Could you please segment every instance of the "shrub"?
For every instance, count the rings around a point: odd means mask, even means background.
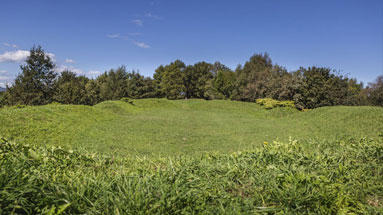
[[[294,101],[281,101],[275,100],[271,98],[264,98],[262,99],[256,99],[256,103],[260,105],[265,106],[266,109],[272,109],[276,107],[286,107],[295,108],[295,106]]]

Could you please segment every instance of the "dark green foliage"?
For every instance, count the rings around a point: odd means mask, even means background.
[[[212,81],[212,86],[211,88],[213,92],[211,93],[210,98],[215,99],[228,99],[231,97],[232,93],[235,88],[235,84],[236,80],[235,73],[231,70],[218,62],[217,61],[214,65],[214,70],[215,76],[213,80]]]
[[[56,78],[57,74],[54,70],[55,66],[50,58],[44,51],[40,46],[32,48],[28,57],[25,65],[20,66],[22,71],[16,78],[12,86],[8,88],[5,94],[5,103],[8,105],[22,104],[27,105],[41,105],[48,104],[52,102],[55,91],[54,86],[54,82]]]
[[[159,83],[161,90],[161,94],[165,95],[167,99],[176,99],[185,98],[185,92],[184,77],[183,73],[186,68],[185,64],[181,61],[177,60],[165,66],[161,66],[154,72],[156,73],[154,76],[155,80]]]
[[[300,77],[300,83],[297,91],[294,96],[294,100],[296,105],[298,109],[310,109],[324,106],[345,105],[353,105],[358,104],[358,97],[360,94],[362,88],[362,84],[356,83],[356,80],[346,78],[340,75],[336,75],[328,68],[311,67],[307,69],[302,68],[296,72],[296,75]]]
[[[253,150],[233,153],[228,155],[213,153],[196,156],[182,156],[152,159],[144,158],[124,158],[104,157],[76,151],[68,151],[60,148],[40,147],[33,147],[23,144],[11,143],[1,138],[0,148],[0,214],[86,214],[255,214],[259,213],[302,214],[383,214],[383,145],[381,141],[353,140],[328,142],[316,141],[280,143],[280,142],[264,143],[264,147]]]
[[[281,101],[294,100],[297,110],[310,109],[324,106],[347,105],[383,105],[382,92],[383,78],[379,77],[376,82],[371,84],[366,88],[355,79],[351,79],[335,72],[329,68],[317,67],[301,68],[294,72],[289,72],[282,66],[274,64],[267,53],[253,55],[243,66],[239,65],[234,72],[219,62],[212,64],[204,62],[199,62],[193,65],[186,65],[179,59],[167,65],[158,67],[155,71],[153,78],[145,77],[134,71],[128,73],[124,66],[105,72],[95,80],[91,80],[83,76],[79,77],[67,70],[57,81],[53,63],[40,47],[33,47],[25,65],[21,67],[22,73],[18,75],[14,83],[0,99],[0,106],[20,104],[29,105],[37,105],[48,104],[54,101],[66,104],[76,104],[93,105],[106,100],[118,100],[125,97],[137,99],[144,98],[160,98],[165,97],[169,99],[199,98],[208,99],[228,99],[252,102],[262,98],[270,98]]]
[[[373,105],[383,106],[383,76],[379,76],[376,80],[375,82],[369,84],[368,93],[369,94],[368,97],[370,101]]]
[[[155,84],[154,80],[149,77],[145,78],[144,76],[139,74],[138,72],[132,71],[132,72],[127,74],[127,95],[129,98],[133,98],[137,99],[142,98],[151,98],[156,96],[155,91]]]
[[[213,71],[213,65],[210,64],[205,62],[200,62],[198,63],[197,63],[192,66],[188,66],[184,71],[184,78],[185,94],[186,98],[208,98],[209,82],[212,80],[213,76],[212,69]]]
[[[127,96],[128,92],[127,91],[127,74],[126,69],[123,65],[115,70],[113,69],[101,75],[96,79],[97,85],[99,85],[100,94],[100,98],[102,101],[109,100],[118,100],[122,98]]]
[[[5,105],[4,102],[5,104],[4,97],[5,92],[0,92],[0,108],[4,106]]]
[[[165,69],[163,65],[160,65],[155,71],[153,75],[154,83],[154,93],[157,98],[161,98],[165,97],[165,94],[161,87],[162,78],[165,71]]]
[[[86,85],[88,84],[89,80],[86,76],[81,76],[77,77],[75,73],[68,71],[63,71],[59,77],[56,82],[56,91],[54,96],[54,100],[62,104],[85,104],[90,105],[95,104],[89,100],[89,97],[87,93]]]
[[[269,80],[271,71],[273,67],[271,59],[266,52],[265,54],[259,54],[253,55],[246,64],[242,67],[239,66],[236,70],[237,81],[237,85],[233,97],[235,100],[246,101],[254,102],[257,98],[265,98],[267,95],[267,88],[266,84]]]
[[[87,101],[90,105],[94,105],[102,101],[100,97],[100,86],[98,85],[96,80],[90,79],[85,86],[85,87],[87,94]]]

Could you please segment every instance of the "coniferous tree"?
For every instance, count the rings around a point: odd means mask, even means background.
[[[16,78],[12,86],[8,88],[5,95],[6,103],[9,105],[21,104],[28,105],[42,105],[47,104],[52,102],[55,91],[54,84],[57,74],[54,69],[55,69],[55,65],[52,61],[49,55],[48,56],[40,46],[31,48],[29,55],[26,60],[26,64],[20,66],[22,71]]]

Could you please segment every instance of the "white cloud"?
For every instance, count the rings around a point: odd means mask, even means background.
[[[0,87],[6,88],[5,87],[7,86],[5,85],[10,85],[11,81],[12,83],[13,78],[5,76],[0,76]]]
[[[130,21],[138,26],[143,26],[143,21],[140,19],[135,19],[133,20]]]
[[[91,70],[87,72],[87,75],[92,75],[90,76],[97,75],[101,74],[101,72],[96,70],[95,70]]]
[[[9,80],[11,78],[4,76],[0,76],[0,81]]]
[[[50,53],[46,53],[47,57],[48,55],[52,61],[52,62],[56,62],[55,55],[56,54]]]
[[[73,67],[73,66],[60,65],[56,67],[55,70],[57,73],[61,73],[65,71],[70,71],[76,73],[78,75],[82,75],[84,74],[83,70]]]
[[[68,63],[75,64],[77,62],[72,59],[66,59],[65,62]]]
[[[144,43],[145,42],[134,42],[134,44],[141,48],[150,48],[150,46],[149,45]]]
[[[162,17],[151,13],[147,13],[143,16],[150,18],[159,20],[163,18]]]
[[[0,74],[7,74],[9,72],[5,70],[0,70]]]
[[[0,54],[0,62],[13,62],[20,63],[25,61],[30,54],[30,51],[22,50],[18,50],[14,51],[11,51]],[[55,55],[52,53],[46,53],[46,55],[50,57],[53,62],[55,62]]]
[[[3,43],[3,45],[8,47],[17,48],[17,45],[13,44],[5,43]]]
[[[18,50],[14,51],[6,52],[2,54],[0,54],[0,62],[21,62],[25,61],[28,56],[29,56],[30,52],[25,50]]]

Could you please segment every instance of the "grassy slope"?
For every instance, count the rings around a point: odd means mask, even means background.
[[[158,154],[198,153],[204,151],[235,151],[257,147],[265,141],[278,139],[285,141],[291,136],[296,139],[315,138],[331,140],[341,137],[353,137],[368,136],[374,139],[383,129],[383,108],[375,107],[330,107],[320,108],[307,112],[299,112],[293,109],[283,108],[267,110],[253,103],[248,103],[229,101],[180,100],[172,101],[161,99],[134,100],[135,106],[119,101],[112,101],[104,102],[93,107],[68,105],[51,105],[18,109],[0,109],[0,136],[24,143],[57,145],[73,148],[81,147],[100,152],[115,152],[122,155],[131,154],[143,155]]]

